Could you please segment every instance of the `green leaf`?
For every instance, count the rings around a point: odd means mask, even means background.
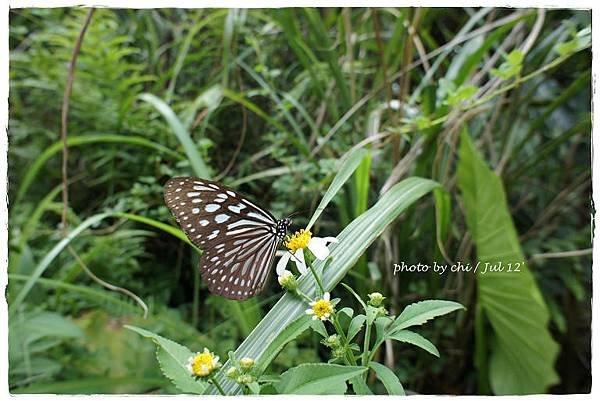
[[[512,51],[506,56],[506,61],[512,65],[517,65],[522,64],[522,63],[524,59],[524,54],[520,49],[516,49]]]
[[[21,327],[18,320],[15,324],[15,329],[18,325],[24,332],[22,333],[26,336],[28,342],[32,342],[45,336],[64,338],[80,338],[84,336],[82,329],[70,320],[57,313],[49,312],[39,312],[28,316],[25,322],[23,322]]]
[[[344,283],[341,283],[341,285],[357,299],[365,311],[366,311],[367,307],[366,303],[364,301],[351,287]]]
[[[163,116],[171,128],[173,132],[183,147],[195,175],[200,178],[210,178],[211,174],[203,159],[197,149],[196,145],[193,141],[189,133],[175,113],[166,103],[157,97],[149,93],[139,94],[139,98],[149,103],[157,109]]]
[[[260,358],[255,358],[255,368],[257,372],[261,373],[266,369],[269,364],[283,348],[286,344],[293,340],[310,327],[312,322],[313,322],[310,316],[304,314],[290,324],[283,330],[278,333],[270,340],[264,353]],[[249,355],[239,352],[240,347],[236,353],[240,355]]]
[[[364,367],[349,366],[321,363],[312,363],[308,364],[303,364],[290,369],[282,374],[281,379],[275,386],[280,394],[308,394],[312,395],[335,394],[344,394],[347,389],[346,381],[361,374],[368,369]]]
[[[310,229],[319,217],[329,203],[338,192],[346,181],[351,177],[354,172],[358,167],[363,159],[368,153],[368,151],[362,148],[358,148],[345,155],[340,162],[340,166],[337,173],[332,182],[315,211],[308,224],[306,229]]]
[[[191,128],[196,117],[197,111],[201,108],[206,108],[208,114],[210,114],[220,106],[223,98],[223,88],[219,85],[213,85],[205,90],[199,95],[185,112],[184,116],[181,117],[185,128],[189,130]]]
[[[347,340],[350,341],[359,333],[366,320],[366,316],[361,314],[359,314],[352,319],[349,325],[347,335]]]
[[[454,59],[453,65],[457,60],[456,67],[458,71],[454,81],[457,85],[461,85],[467,81],[467,79],[478,66],[485,62],[487,53],[495,46],[499,45],[511,28],[518,23],[518,18],[500,26],[490,33],[484,36],[477,36],[471,39],[464,45],[459,53]]]
[[[331,254],[329,267],[323,271],[323,267],[327,261],[315,261],[314,266],[317,271],[322,271],[323,283],[326,290],[330,290],[341,281],[365,251],[396,217],[417,200],[438,186],[436,182],[421,178],[413,177],[404,180],[390,188],[375,205],[353,221],[337,236],[339,243],[330,246]],[[293,322],[304,314],[306,303],[292,294],[286,293],[275,305],[238,348],[236,354],[258,359],[270,360],[274,357],[273,352],[279,348],[272,349],[271,344],[278,336],[284,330]],[[298,279],[299,289],[310,297],[316,295],[316,289],[312,275],[309,271]],[[236,385],[224,381],[223,385],[226,391],[231,392]],[[210,394],[216,394],[217,390],[211,385]],[[230,366],[226,362],[224,371]]]
[[[379,379],[384,385],[389,395],[406,395],[402,385],[400,381],[396,375],[386,366],[376,362],[370,362],[369,367],[374,370],[376,374]]]
[[[17,311],[20,305],[33,287],[38,278],[44,273],[56,256],[76,237],[82,232],[91,226],[112,215],[111,213],[102,213],[90,217],[84,221],[72,231],[49,251],[34,269],[32,273],[12,302],[10,302],[9,312],[11,316],[16,311]]]
[[[63,281],[44,278],[37,278],[35,281],[36,285],[45,286],[51,288],[59,288],[78,293],[78,296],[86,299],[101,305],[104,301],[128,311],[128,313],[135,312],[137,308],[121,298],[117,296],[112,292],[104,289],[100,289],[87,285],[79,285],[67,283]],[[27,281],[32,278],[29,276],[14,274],[8,274],[9,281]]]
[[[428,340],[419,334],[408,330],[402,330],[391,334],[388,338],[394,340],[412,344],[421,348],[438,357],[440,356],[439,352],[435,346]]]
[[[347,318],[352,318],[354,313],[353,309],[349,307],[345,307],[341,309],[336,313],[340,314],[342,313],[347,315],[349,317]]]
[[[575,35],[572,40],[566,42],[560,43],[556,45],[556,51],[559,55],[563,57],[576,52],[590,46],[591,40],[591,30],[589,27],[582,30]]]
[[[452,301],[438,300],[426,300],[408,305],[389,327],[388,332],[393,333],[411,326],[424,324],[429,320],[438,316],[444,315],[459,309],[465,309],[461,304]]]
[[[491,324],[495,337],[489,368],[491,386],[494,394],[531,394],[545,392],[549,386],[558,382],[558,377],[553,367],[560,347],[552,338],[548,329],[549,315],[548,310],[533,276],[527,266],[509,210],[501,180],[487,165],[477,152],[467,132],[463,131],[459,153],[458,184],[462,193],[468,228],[476,244],[479,266],[477,275],[478,289],[478,300]],[[485,263],[502,264],[506,267],[508,263],[520,263],[520,271],[487,272],[483,274]]]
[[[257,395],[260,393],[260,387],[258,383],[256,382],[252,382],[248,384],[247,385],[250,390],[252,394]]]
[[[187,243],[193,247],[197,252],[202,253],[202,251],[193,244],[187,237],[183,231],[177,228],[150,218],[129,213],[123,213],[119,212],[114,214],[115,217],[121,217],[126,218],[130,220],[136,221],[159,229]]]
[[[434,190],[436,224],[436,240],[440,253],[448,260],[444,246],[444,242],[450,225],[451,211],[451,198],[449,193],[445,189],[440,187]]]
[[[477,92],[477,88],[473,85],[464,85],[453,91],[448,94],[447,103],[452,106],[456,106],[464,101],[468,100]]]
[[[311,325],[312,329],[323,337],[325,338],[328,337],[328,334],[324,324],[320,319],[314,319],[316,320],[312,320]]]
[[[353,390],[356,395],[373,395],[372,391],[370,389],[366,383],[365,379],[361,376],[356,376],[349,380],[352,385]]]
[[[524,53],[518,49],[512,51],[505,57],[506,61],[501,64],[498,69],[492,69],[491,74],[497,76],[503,79],[508,79],[520,73],[522,68],[522,64],[524,57]]]
[[[203,381],[197,380],[191,376],[186,367],[188,360],[193,354],[188,348],[173,341],[151,332],[134,326],[126,325],[124,327],[152,340],[157,344],[157,358],[163,373],[166,377],[170,379],[175,386],[185,393],[202,394],[207,386]]]
[[[165,384],[165,379],[161,377],[142,377],[128,376],[113,378],[104,376],[98,377],[94,376],[90,378],[80,378],[55,382],[45,383],[35,383],[25,387],[11,389],[11,393],[30,394],[104,394],[112,392],[120,386],[134,385],[140,386],[137,390],[143,391],[155,388],[162,388]]]
[[[67,138],[68,149],[92,143],[118,143],[128,145],[132,145],[150,148],[168,155],[175,159],[182,160],[183,156],[176,152],[158,143],[153,142],[143,137],[135,136],[104,134],[98,135],[84,135],[78,136],[74,135]],[[19,204],[39,172],[46,162],[55,155],[62,151],[63,145],[63,141],[58,141],[45,149],[35,160],[27,170],[19,186],[17,195],[13,203]]]
[[[379,347],[385,340],[388,333],[387,329],[389,325],[393,322],[393,319],[387,316],[382,316],[375,319],[376,337],[375,342],[372,348],[371,354],[374,355],[376,351]]]

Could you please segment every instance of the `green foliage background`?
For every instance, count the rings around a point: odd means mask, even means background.
[[[398,345],[386,345],[376,360],[392,368],[408,391],[431,394],[503,394],[588,392],[590,388],[591,194],[590,144],[591,18],[589,11],[514,9],[215,9],[95,10],[77,61],[68,122],[69,166],[68,227],[82,229],[70,243],[80,260],[67,251],[52,253],[61,239],[61,107],[71,55],[87,9],[12,9],[10,16],[9,219],[10,389],[14,392],[75,393],[176,393],[180,391],[159,373],[152,344],[122,326],[131,323],[197,350],[206,346],[224,358],[247,337],[282,295],[275,281],[257,298],[238,303],[210,295],[198,277],[196,252],[181,237],[162,199],[162,183],[179,174],[211,177],[235,188],[282,218],[296,211],[295,228],[304,228],[334,176],[340,159],[357,145],[367,150],[355,173],[312,228],[319,236],[336,235],[405,177],[416,176],[436,180],[441,187],[406,210],[357,261],[344,279],[363,295],[376,290],[388,296],[388,310],[398,315],[406,304],[423,299],[453,299],[465,305],[468,312],[434,322],[423,330],[440,351],[441,357]],[[445,263],[445,259],[464,262],[484,261],[525,262],[522,274],[393,274],[393,263]],[[286,346],[268,369],[276,375],[301,363],[327,361],[329,356],[314,334],[308,332]],[[103,289],[82,270],[82,263],[105,281],[131,290],[149,305],[148,319],[128,296]],[[357,301],[340,290],[336,295],[348,303]],[[385,394],[385,388],[370,377],[378,393]]]

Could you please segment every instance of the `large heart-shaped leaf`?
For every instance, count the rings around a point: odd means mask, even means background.
[[[552,338],[548,329],[549,313],[535,280],[527,266],[509,210],[501,180],[486,164],[476,150],[466,130],[462,134],[458,172],[458,183],[462,193],[468,228],[475,241],[480,266],[477,273],[478,291],[478,300],[491,324],[495,335],[495,344],[493,348],[489,366],[491,388],[495,394],[528,394],[545,392],[549,386],[559,381],[554,366],[559,347]],[[504,266],[504,272],[484,272],[486,263]],[[510,263],[512,267],[511,272],[507,270]]]

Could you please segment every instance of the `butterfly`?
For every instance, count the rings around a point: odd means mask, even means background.
[[[224,185],[213,181],[191,177],[177,177],[169,180],[164,187],[164,198],[168,207],[190,241],[203,251],[199,264],[200,273],[210,292],[232,299],[239,300],[247,299],[261,292],[267,281],[278,244],[285,236],[292,222],[289,218],[278,220],[270,213]]]

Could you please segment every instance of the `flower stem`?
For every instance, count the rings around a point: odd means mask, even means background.
[[[309,269],[310,267],[311,272],[314,277],[317,284],[321,292],[321,294],[322,296],[325,292],[325,290],[321,280],[313,266],[311,261],[311,263],[308,263]]]
[[[363,350],[362,359],[362,364],[363,366],[367,366],[369,361],[369,354],[370,337],[372,324],[367,324],[365,331]]]
[[[210,380],[215,386],[218,390],[221,395],[225,396],[227,395],[216,378],[216,377],[213,376]]]
[[[303,298],[309,303],[310,303],[314,300],[309,297],[303,292],[298,289],[295,292],[295,293]]]
[[[349,366],[350,365],[356,366],[356,364],[352,351],[345,347],[349,346],[348,345],[348,342],[344,332],[338,320],[336,314],[332,320],[332,322],[337,333],[341,338],[344,345],[343,345],[346,349],[346,353],[345,358]]]

